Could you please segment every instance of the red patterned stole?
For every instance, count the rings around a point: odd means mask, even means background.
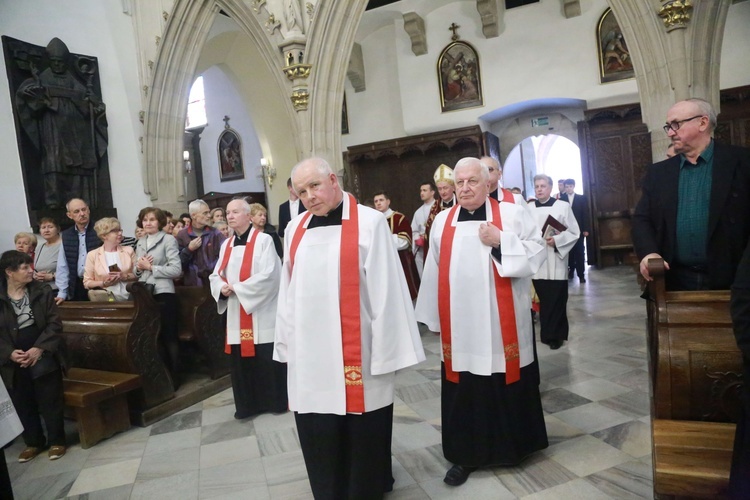
[[[455,205],[449,212],[440,242],[440,251],[438,285],[438,306],[441,330],[441,338],[446,376],[446,380],[455,383],[459,383],[459,373],[454,371],[452,365],[451,328],[450,285],[449,275],[452,250],[456,227],[453,223],[455,214],[459,207]],[[511,280],[500,276],[494,263],[490,262],[493,271],[498,311],[506,365],[506,385],[520,380],[520,355]],[[500,216],[499,203],[493,198],[488,198],[490,203],[493,217],[492,223],[502,231],[502,221]],[[508,196],[504,194],[504,201]]]
[[[252,314],[247,314],[240,304],[240,343],[241,357],[255,357],[255,343],[253,327],[253,319]],[[244,281],[250,278],[255,244],[259,232],[253,228],[252,235],[245,246],[245,250],[240,270],[239,281]],[[225,273],[232,252],[235,235],[228,243],[222,262],[218,270],[218,274],[225,283],[228,283]],[[231,347],[225,343],[225,353],[231,354]]]
[[[349,198],[349,219],[342,218],[342,223],[340,249],[340,277],[339,306],[341,319],[344,374],[346,397],[346,412],[351,413],[365,413],[364,392],[362,375],[361,334],[359,265],[359,238],[358,211],[356,199],[350,194],[344,193]],[[290,250],[290,264],[293,269],[296,252],[299,244],[306,230],[305,225],[312,214],[308,211],[301,220],[292,239]]]

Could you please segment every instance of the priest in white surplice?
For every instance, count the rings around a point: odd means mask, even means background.
[[[289,406],[294,412],[301,446],[313,494],[318,499],[349,498],[378,498],[392,489],[391,444],[395,371],[425,360],[411,301],[402,269],[386,220],[381,213],[357,203],[353,196],[341,190],[337,177],[323,159],[313,158],[300,162],[292,171],[293,187],[309,211],[291,220],[286,230],[284,258],[277,316],[274,360],[288,363]]]
[[[217,302],[218,312],[227,314],[226,345],[230,360],[231,377],[236,410],[234,418],[241,419],[265,412],[281,413],[288,410],[286,370],[286,365],[273,360],[273,347],[277,301],[280,279],[281,264],[270,236],[253,228],[250,215],[250,205],[244,200],[232,200],[226,208],[228,225],[234,230],[234,235],[222,244],[218,262],[210,277],[211,293]]]
[[[545,243],[547,258],[546,263],[542,265],[533,278],[534,287],[539,298],[540,306],[540,340],[554,350],[560,348],[564,341],[568,340],[569,328],[566,309],[568,297],[568,258],[580,235],[579,226],[568,202],[551,197],[552,185],[552,178],[543,174],[534,176],[535,200],[528,204],[541,231],[550,215],[568,229],[548,236]]]
[[[497,465],[516,465],[530,454],[548,445],[539,391],[539,374],[534,345],[530,313],[530,278],[544,262],[546,255],[539,231],[529,211],[523,206],[489,198],[489,171],[477,158],[464,158],[457,163],[454,173],[458,206],[438,214],[432,228],[421,288],[416,306],[417,319],[441,334],[443,366],[442,373],[441,404],[443,451],[446,459],[454,464],[443,480],[452,487],[462,484],[477,467]]]

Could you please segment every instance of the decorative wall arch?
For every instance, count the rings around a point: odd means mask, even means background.
[[[289,88],[289,84],[281,70],[282,64],[279,51],[272,44],[258,20],[247,5],[242,0],[177,0],[162,38],[157,58],[155,62],[151,88],[147,99],[143,143],[144,165],[144,189],[154,201],[158,200],[161,206],[176,204],[184,195],[181,182],[182,146],[187,98],[198,59],[206,42],[210,28],[219,10],[223,10],[237,23],[244,34],[250,37],[259,50],[266,67],[280,88]],[[289,129],[295,131],[296,124],[291,103],[287,102],[283,112],[289,119]]]

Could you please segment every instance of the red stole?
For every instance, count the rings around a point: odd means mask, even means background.
[[[503,195],[503,199],[499,201],[501,201],[509,203],[515,203],[515,199],[512,192],[509,190],[504,188],[500,188]]]
[[[350,194],[344,193],[349,199],[349,219],[342,218],[342,223],[340,247],[340,277],[339,306],[342,331],[343,363],[346,397],[346,412],[351,413],[365,413],[364,390],[362,376],[361,332],[359,265],[359,246],[358,211],[356,199]],[[299,244],[306,230],[305,225],[312,214],[308,210],[302,218],[292,239],[290,250],[290,265],[293,270],[295,256]]]
[[[454,206],[449,212],[440,242],[439,274],[438,279],[438,303],[441,331],[441,338],[446,376],[446,380],[455,383],[459,383],[459,373],[453,371],[452,364],[451,332],[450,284],[449,275],[452,250],[456,227],[453,223],[454,215],[459,206]],[[506,385],[520,380],[520,356],[514,304],[510,278],[505,278],[500,276],[494,264],[490,262],[493,271],[498,311],[506,365]],[[493,216],[492,223],[502,231],[502,224],[499,207],[499,202],[489,197]],[[508,195],[504,193],[504,202]]]
[[[253,319],[252,314],[247,314],[240,304],[240,343],[241,357],[255,357],[255,343],[253,327]],[[245,281],[251,277],[251,270],[253,261],[254,247],[259,232],[253,228],[252,235],[245,246],[245,250],[240,270],[239,281]],[[224,257],[217,273],[225,283],[228,283],[225,273],[233,248],[233,243],[235,236],[228,242]],[[231,347],[225,343],[225,354],[231,354]]]

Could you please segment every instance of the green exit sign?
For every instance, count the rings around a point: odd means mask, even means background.
[[[538,118],[533,118],[531,121],[532,127],[545,127],[549,125],[549,118],[547,117],[536,117]]]

